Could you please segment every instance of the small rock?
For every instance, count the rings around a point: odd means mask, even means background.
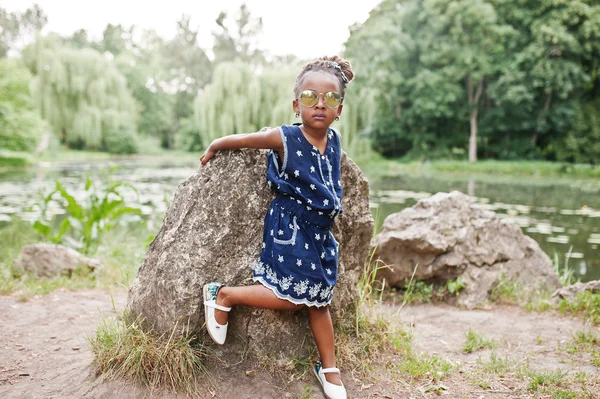
[[[72,350],[76,350],[75,351],[80,349],[80,347],[76,346],[72,347]]]

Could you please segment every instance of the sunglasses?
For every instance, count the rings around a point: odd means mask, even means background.
[[[316,105],[319,100],[319,96],[315,91],[311,90],[303,90],[298,98],[298,99],[303,106],[308,107],[312,107]],[[336,109],[342,102],[343,98],[339,93],[332,91],[328,91],[323,96],[323,102],[330,108]]]

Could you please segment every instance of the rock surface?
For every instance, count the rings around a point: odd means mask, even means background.
[[[402,286],[409,280],[416,265],[415,280],[443,282],[462,276],[466,286],[459,297],[459,304],[469,307],[477,306],[487,299],[495,283],[504,274],[506,278],[518,280],[526,287],[536,288],[541,284],[552,290],[560,288],[560,281],[552,269],[551,261],[535,240],[523,234],[519,226],[507,220],[498,218],[494,212],[477,208],[466,194],[455,191],[449,193],[439,193],[420,201],[412,207],[388,216],[384,222],[381,233],[374,238],[372,244],[376,249],[375,259],[379,259],[390,268],[379,269],[378,276],[385,279],[387,284],[394,286]]]
[[[66,274],[69,275],[78,267],[87,267],[92,270],[100,266],[100,262],[95,259],[89,258],[72,249],[60,245],[46,244],[32,244],[27,245],[22,248],[18,258],[14,262],[15,270],[21,272],[26,271],[35,273],[39,276],[44,277],[52,277]]]
[[[145,259],[129,292],[128,309],[133,316],[140,316],[145,319],[145,326],[160,334],[169,334],[175,329],[180,333],[196,334],[210,341],[204,329],[204,311],[202,303],[202,287],[207,282],[218,281],[228,285],[251,284],[252,267],[260,254],[264,215],[273,196],[267,185],[265,177],[267,162],[266,151],[262,150],[222,151],[205,166],[179,185],[164,219],[163,226],[149,247]],[[368,256],[373,224],[368,201],[369,185],[356,165],[344,154],[342,161],[343,201],[344,213],[337,218],[333,232],[340,245],[340,273],[331,309],[333,317],[342,317],[356,297],[358,280]],[[237,356],[250,350],[263,355],[270,355],[282,362],[288,361],[313,345],[306,312],[289,313],[238,307],[230,314],[227,344],[219,349],[222,357]]]
[[[595,280],[584,283],[580,282],[558,289],[551,295],[558,300],[563,299],[572,299],[576,298],[579,293],[583,293],[589,291],[593,293],[600,293],[600,280]]]

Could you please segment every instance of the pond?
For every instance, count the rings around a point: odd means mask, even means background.
[[[459,190],[470,195],[478,206],[495,211],[501,217],[510,219],[519,225],[525,233],[535,239],[552,260],[556,259],[561,267],[568,265],[582,281],[600,279],[600,182],[585,180],[550,179],[515,177],[465,176],[444,174],[443,176],[427,175],[405,175],[371,179],[371,207],[379,230],[386,216],[411,206],[420,199],[441,191]],[[120,167],[112,172],[113,179],[130,183],[138,190],[137,194],[129,191],[127,198],[130,203],[140,206],[144,214],[159,214],[165,211],[177,185],[195,172],[197,163],[188,161],[152,161],[135,159],[106,163],[80,164],[45,164],[29,169],[0,171],[0,229],[18,219],[33,221],[40,216],[35,204],[40,203],[43,194],[47,194],[54,188],[55,180],[60,179],[66,189],[80,199],[83,195],[84,182],[87,175],[97,176],[99,171],[115,165]],[[60,213],[61,207],[56,204],[49,207],[49,212]]]

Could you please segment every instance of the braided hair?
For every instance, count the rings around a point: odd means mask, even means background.
[[[304,82],[306,75],[310,72],[316,72],[321,71],[333,74],[339,82],[340,91],[341,96],[344,97],[346,85],[355,77],[350,62],[337,56],[328,57],[324,56],[315,61],[312,62],[305,65],[299,75],[297,76],[294,88],[294,93],[296,97],[300,94],[299,89]]]

